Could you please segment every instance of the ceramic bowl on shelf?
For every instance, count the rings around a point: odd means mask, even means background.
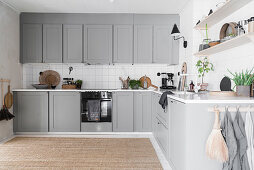
[[[37,89],[48,89],[48,85],[46,84],[32,84],[33,87]]]

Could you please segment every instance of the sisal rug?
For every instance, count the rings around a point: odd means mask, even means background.
[[[3,144],[0,144],[0,169],[11,169],[9,170],[18,169],[59,169],[63,170],[68,169],[73,169],[77,170],[81,169],[98,170],[119,170],[123,169],[148,170],[148,169],[155,170],[163,169],[162,168],[154,149],[149,139],[137,138],[54,138],[44,137],[40,138],[26,137],[17,137]]]

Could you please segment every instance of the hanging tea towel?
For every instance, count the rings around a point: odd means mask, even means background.
[[[223,170],[232,170],[233,166],[233,160],[234,160],[237,153],[237,143],[236,138],[234,132],[232,119],[231,115],[228,110],[227,108],[226,111],[226,112],[223,120],[221,126],[222,130],[222,134],[224,138],[228,148],[229,160],[227,162],[223,163]]]
[[[235,136],[237,140],[237,154],[234,160],[233,161],[233,170],[250,170],[250,169],[247,156],[247,152],[246,152],[248,147],[246,135],[244,122],[238,108],[235,119],[233,123],[234,130],[235,132]]]
[[[247,155],[250,168],[250,170],[254,170],[254,138],[253,140],[254,136],[253,123],[252,119],[251,114],[250,112],[247,112],[246,116],[245,127],[247,142],[248,144]]]

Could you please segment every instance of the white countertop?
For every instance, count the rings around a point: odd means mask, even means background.
[[[168,95],[168,97],[174,100],[176,100],[180,102],[188,104],[189,103],[197,103],[195,104],[201,103],[205,104],[212,103],[216,103],[235,104],[254,104],[254,98],[252,97],[225,97],[215,96],[211,96],[208,94],[199,94],[191,93],[177,92],[173,92],[176,94],[172,95]],[[77,92],[96,91],[121,91],[140,92],[154,92],[160,94],[164,93],[162,92],[164,91],[157,91],[153,89],[146,89],[148,90],[140,89],[136,90],[126,89],[110,89],[106,90],[104,89],[100,90],[96,89],[80,89],[82,90],[76,89],[14,89],[11,91],[16,92],[52,92],[50,91],[59,92]]]

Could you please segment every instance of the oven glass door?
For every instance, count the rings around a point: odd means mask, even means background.
[[[112,106],[112,101],[107,99],[102,99],[101,102],[101,114],[100,121],[103,122],[111,122],[111,118]]]

